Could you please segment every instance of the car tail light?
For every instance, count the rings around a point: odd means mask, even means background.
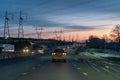
[[[52,53],[52,55],[56,55],[56,53]]]
[[[66,53],[63,53],[63,55],[66,55]]]

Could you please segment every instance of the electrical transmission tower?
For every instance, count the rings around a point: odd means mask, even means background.
[[[62,32],[63,34],[62,30],[60,31],[56,31],[54,32],[57,40],[61,40],[62,36]]]
[[[38,39],[41,39],[42,31],[45,29],[41,28],[39,29],[37,26],[35,30],[36,30],[36,32]]]
[[[24,38],[24,34],[23,25],[23,21],[22,12],[20,11],[19,23],[18,34],[18,38]]]
[[[10,37],[9,26],[9,20],[7,10],[5,13],[5,17],[4,30],[4,38],[6,38]]]

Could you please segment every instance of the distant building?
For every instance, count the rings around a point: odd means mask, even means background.
[[[14,45],[12,44],[0,44],[0,52],[14,52]]]

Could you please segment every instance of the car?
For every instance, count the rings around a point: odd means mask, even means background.
[[[52,53],[52,61],[65,61],[66,63],[66,56],[67,56],[66,52],[62,49],[54,49]]]
[[[43,47],[39,47],[37,52],[40,54],[44,54],[44,48]]]

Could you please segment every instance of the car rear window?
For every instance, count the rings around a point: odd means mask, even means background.
[[[62,49],[55,49],[54,52],[64,52],[64,50]]]

